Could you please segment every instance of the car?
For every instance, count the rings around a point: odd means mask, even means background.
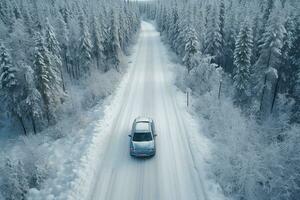
[[[155,132],[155,125],[153,119],[152,119],[148,117],[138,117],[133,122],[131,134],[129,135],[130,139],[130,155],[136,157],[147,157],[154,156],[156,153],[156,144],[155,139],[157,135]]]

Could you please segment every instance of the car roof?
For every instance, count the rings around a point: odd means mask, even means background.
[[[150,132],[150,125],[149,121],[138,121],[137,123],[136,121],[135,128],[135,132]]]
[[[148,117],[139,117],[134,120],[137,122],[152,122],[152,119]]]

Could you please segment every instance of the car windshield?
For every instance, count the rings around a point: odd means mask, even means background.
[[[141,142],[144,141],[150,141],[152,140],[152,136],[150,132],[143,132],[139,133],[135,133],[133,137],[133,141]]]

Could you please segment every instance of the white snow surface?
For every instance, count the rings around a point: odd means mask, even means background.
[[[121,82],[111,102],[104,110],[104,118],[100,117],[90,124],[84,131],[87,135],[91,135],[91,139],[87,149],[80,149],[80,164],[64,170],[69,176],[63,174],[54,181],[45,185],[41,191],[31,190],[29,194],[29,199],[43,199],[47,200],[58,199],[64,200],[71,199],[124,200],[179,200],[183,199],[194,200],[214,200],[225,199],[219,186],[212,180],[209,169],[210,149],[211,143],[201,132],[201,128],[187,111],[185,95],[174,86],[174,65],[170,60],[167,49],[160,40],[159,34],[151,23],[143,22],[139,39],[134,51],[128,71]],[[145,116],[153,118],[156,124],[157,138],[157,151],[154,157],[147,159],[137,159],[129,156],[129,140],[128,135],[131,129],[133,120],[139,116]],[[92,115],[100,114],[100,108],[96,108]]]

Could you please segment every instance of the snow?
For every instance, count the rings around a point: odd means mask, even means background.
[[[123,102],[114,111],[115,118],[110,121],[111,126],[104,130],[108,132],[107,142],[105,147],[101,148],[105,152],[102,152],[100,162],[96,164],[98,167],[98,171],[95,175],[92,188],[89,193],[84,199],[144,199],[161,199],[165,200],[172,199],[212,199],[216,200],[224,198],[219,186],[210,179],[209,170],[206,163],[210,156],[210,142],[201,134],[201,129],[197,126],[195,121],[185,108],[184,94],[177,90],[174,85],[174,73],[172,73],[173,63],[171,63],[168,57],[168,52],[160,40],[159,34],[150,23],[142,22],[142,30],[136,52],[133,56],[133,61],[130,67],[128,74],[130,80],[123,90],[120,90],[118,102]],[[136,159],[129,156],[129,141],[127,136],[131,129],[132,122],[136,116],[149,116],[155,120],[158,137],[157,138],[157,151],[156,156],[150,159]]]
[[[114,95],[108,98],[87,113],[83,113],[79,121],[74,125],[71,120],[60,123],[53,132],[58,132],[57,137],[67,131],[72,132],[65,137],[55,140],[51,143],[48,139],[44,138],[47,142],[40,144],[43,139],[43,134],[29,139],[22,138],[26,148],[20,147],[13,152],[22,152],[20,148],[25,149],[25,154],[29,152],[39,152],[32,158],[43,158],[49,168],[49,176],[40,189],[31,189],[28,194],[28,200],[55,200],[92,199],[141,199],[146,200],[190,199],[218,200],[225,199],[219,186],[213,181],[209,166],[211,143],[203,134],[203,131],[192,115],[186,109],[185,95],[175,87],[176,64],[172,62],[167,50],[160,40],[159,34],[151,23],[142,22],[142,30],[137,44],[132,55],[129,59],[130,65]],[[148,159],[136,159],[129,156],[129,140],[127,136],[130,132],[132,123],[137,116],[147,116],[152,118],[156,121],[157,141],[157,152],[155,157]],[[71,93],[76,95],[76,90]],[[99,87],[95,85],[95,90]],[[30,143],[26,143],[28,139]]]
[[[126,74],[116,92],[115,96],[108,97],[105,102],[101,103],[88,113],[84,114],[76,127],[72,127],[72,133],[70,137],[61,141],[57,141],[55,145],[45,144],[47,148],[51,148],[54,154],[48,158],[50,163],[58,166],[57,170],[53,173],[53,177],[48,178],[41,190],[31,189],[28,195],[28,199],[37,200],[44,199],[51,200],[82,199],[86,199],[86,195],[92,187],[93,180],[97,169],[97,164],[96,164],[103,154],[103,149],[108,140],[107,135],[108,137],[109,132],[105,130],[114,124],[109,123],[116,114],[116,110],[120,104],[121,105],[119,94],[127,81]],[[76,134],[74,138],[70,138],[72,134]],[[111,77],[110,73],[105,76]],[[100,89],[96,85],[95,89]]]
[[[138,122],[137,124],[136,122],[135,131],[139,132],[140,131],[149,131],[149,127],[150,129],[149,124],[148,122]]]

